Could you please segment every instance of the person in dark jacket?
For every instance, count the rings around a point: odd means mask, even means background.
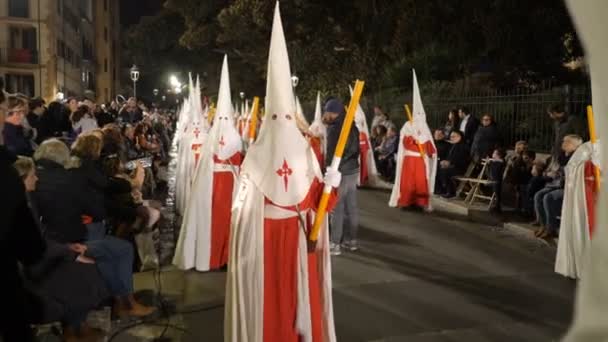
[[[46,111],[41,118],[41,127],[39,133],[39,140],[42,141],[52,137],[58,137],[67,136],[71,129],[71,124],[69,120],[69,113],[66,107],[59,102],[55,101],[50,103]]]
[[[450,138],[450,142],[452,145],[446,158],[439,163],[439,167],[437,177],[439,183],[437,191],[445,197],[450,198],[455,196],[455,188],[452,179],[453,177],[464,174],[469,162],[469,150],[463,139],[463,134],[459,131],[453,131]]]
[[[41,144],[35,155],[39,180],[33,199],[35,204],[39,210],[47,231],[47,236],[57,242],[70,244],[71,248],[78,253],[94,259],[99,270],[115,300],[114,310],[116,315],[141,317],[149,315],[154,312],[154,308],[144,306],[136,302],[133,296],[133,288],[132,269],[134,254],[132,246],[126,241],[109,236],[94,240],[89,240],[87,229],[83,221],[89,219],[93,222],[101,220],[104,214],[101,208],[96,207],[95,201],[90,198],[86,179],[73,170],[64,169],[69,160],[69,149],[60,141],[56,139],[50,139]]]
[[[480,125],[480,121],[472,114],[470,112],[468,108],[463,106],[459,108],[458,113],[460,120],[459,127],[457,128],[463,135],[464,143],[471,147],[476,133]]]
[[[72,146],[72,164],[73,172],[85,181],[86,191],[93,206],[99,209],[96,219],[91,218],[86,224],[87,228],[87,240],[97,240],[102,239],[105,235],[105,224],[106,214],[104,193],[108,185],[108,180],[102,171],[100,160],[100,156],[102,147],[102,141],[95,134],[82,134],[76,140]]]
[[[444,131],[443,129],[436,129],[434,133],[434,142],[437,150],[437,154],[438,160],[439,162],[443,160],[447,159],[449,153],[452,146],[447,140],[446,142]],[[451,136],[451,131],[450,134]]]
[[[45,111],[44,102],[41,98],[36,98],[29,101],[29,112],[24,119],[31,130],[31,134],[30,139],[37,144],[41,144],[42,140],[40,140],[39,133],[41,129],[41,118]]]
[[[341,245],[354,252],[358,249],[357,236],[358,224],[359,220],[357,202],[357,185],[359,177],[359,159],[360,155],[359,144],[359,132],[354,124],[351,129],[338,170],[342,175],[342,177],[338,192],[339,199],[332,216],[331,227],[331,251],[332,255],[337,255],[341,254]],[[346,116],[343,103],[338,99],[332,98],[325,105],[323,120],[328,126],[327,131],[327,141],[326,166],[331,164],[344,121]],[[345,230],[344,220],[348,220],[348,224]]]
[[[396,127],[392,127],[386,131],[387,133],[381,144],[376,148],[375,152],[377,156],[377,163],[379,173],[388,179],[388,180],[393,181],[395,176],[396,167],[395,163],[395,156],[398,151],[399,145],[399,134]],[[384,127],[383,125],[378,127]]]
[[[0,134],[0,188],[5,199],[11,199],[3,202],[0,208],[0,269],[2,269],[2,283],[3,289],[1,299],[2,306],[0,310],[0,337],[6,342],[30,342],[35,340],[29,324],[32,313],[40,313],[41,307],[31,302],[25,290],[18,262],[27,265],[32,264],[40,260],[45,250],[45,244],[39,233],[27,205],[24,186],[12,165],[16,159],[15,155],[4,147],[3,139]],[[4,121],[7,102],[0,84],[0,132],[4,127]]]
[[[565,111],[563,106],[559,105],[554,105],[549,108],[548,112],[550,117],[554,122],[554,141],[551,152],[554,161],[557,161],[562,151],[562,143],[565,136],[570,135],[582,135],[582,124],[575,117],[568,115]]]
[[[56,321],[61,321],[63,325],[64,341],[71,341],[101,337],[101,332],[88,327],[85,322],[88,312],[98,306],[109,294],[93,260],[72,250],[69,245],[56,242],[51,239],[45,238],[47,249],[40,261],[25,268],[26,280],[26,286],[36,298],[40,299],[43,305],[43,313],[39,319],[33,319],[33,323],[41,324]],[[31,212],[43,238],[46,231],[40,222],[40,214],[28,195],[36,189],[37,178],[35,171],[35,166],[31,158],[22,157],[15,162],[14,166],[24,183]]]
[[[16,96],[9,96],[7,103],[7,107],[8,109],[6,117],[4,121],[5,125],[3,131],[2,131],[5,147],[12,152],[18,155],[25,156],[30,156],[34,153],[29,139],[26,137],[22,123],[27,112],[27,104],[23,100]]]
[[[482,123],[475,135],[471,147],[471,156],[476,163],[486,158],[490,157],[495,149],[500,146],[501,142],[500,134],[493,118],[490,114],[485,114],[482,118]]]

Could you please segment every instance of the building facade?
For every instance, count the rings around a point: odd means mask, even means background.
[[[31,96],[39,96],[48,101],[53,100],[59,92],[66,96],[84,96],[101,101],[109,101],[119,83],[112,81],[112,67],[116,67],[118,52],[119,23],[118,0],[0,0],[0,76],[5,77],[5,87],[8,92],[19,92]]]

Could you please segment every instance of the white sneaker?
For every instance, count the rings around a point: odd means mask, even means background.
[[[345,241],[342,245],[344,248],[352,252],[354,252],[358,250],[359,248],[358,241],[356,240],[353,240],[349,241]]]
[[[339,244],[330,243],[330,255],[334,256],[338,256],[341,255],[341,248]]]

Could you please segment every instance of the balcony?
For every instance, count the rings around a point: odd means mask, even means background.
[[[3,63],[26,64],[38,64],[38,52],[37,50],[18,48],[0,48],[0,59]]]

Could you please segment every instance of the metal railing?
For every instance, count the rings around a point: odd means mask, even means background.
[[[531,149],[540,152],[546,152],[550,150],[553,143],[553,123],[548,114],[547,110],[551,105],[558,104],[563,105],[569,114],[578,117],[582,127],[586,127],[586,106],[591,103],[590,85],[562,86],[555,87],[549,86],[534,89],[530,88],[513,89],[508,91],[488,90],[476,92],[455,93],[444,90],[421,89],[421,94],[427,116],[427,120],[431,129],[442,127],[447,120],[448,112],[461,106],[465,106],[478,118],[487,113],[494,117],[500,130],[505,147],[512,148],[517,141],[526,139]],[[392,120],[400,127],[405,121],[403,103],[411,103],[411,89],[406,90],[397,88],[383,90],[366,98],[368,118],[372,116],[371,110],[375,104],[381,104]],[[579,132],[586,138],[587,132]]]

